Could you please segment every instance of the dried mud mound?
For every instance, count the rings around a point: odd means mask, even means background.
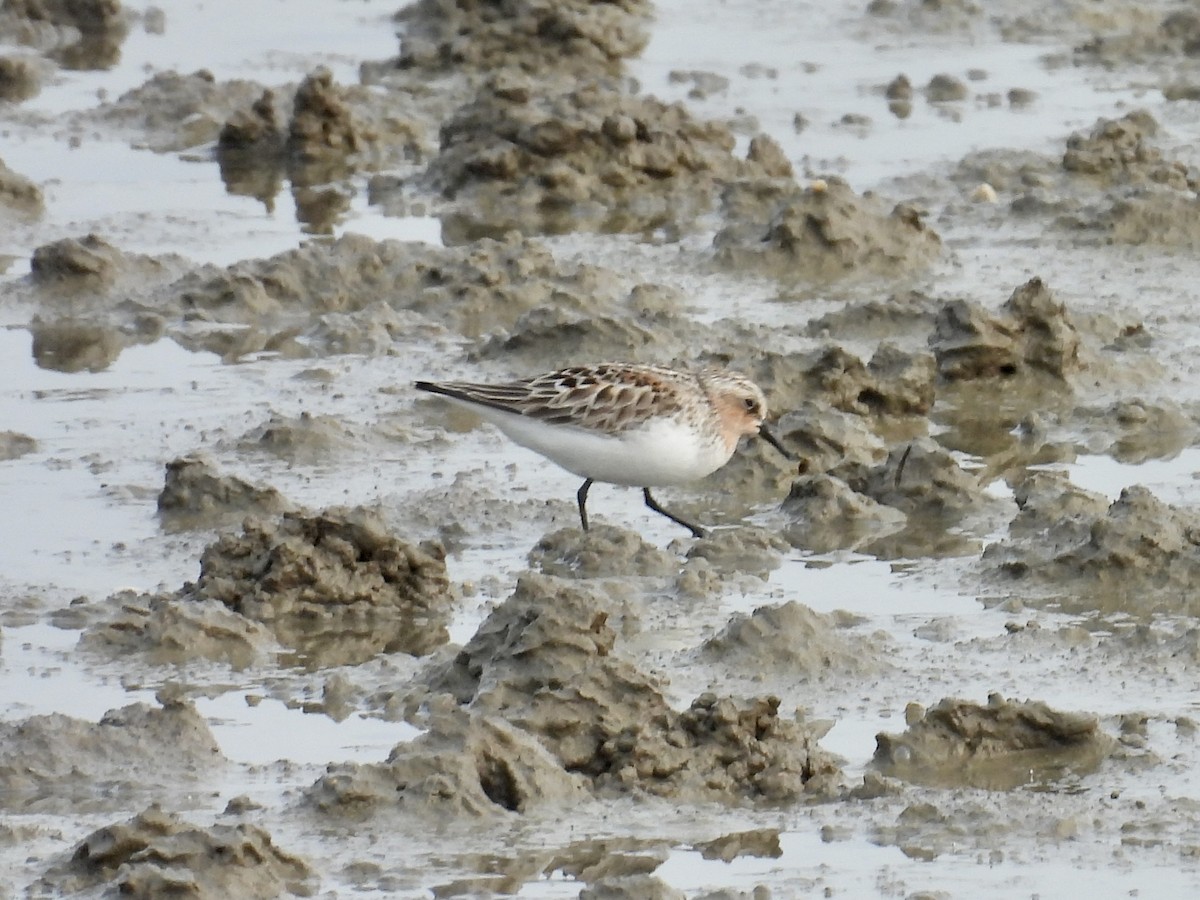
[[[181,260],[168,258],[161,260],[137,254],[127,254],[94,233],[78,238],[64,238],[36,248],[32,256],[29,283],[47,297],[72,297],[85,291],[92,300],[95,293],[108,294],[117,288],[124,288],[127,281],[144,280],[153,283],[165,280],[173,275],[175,267],[183,264]]]
[[[823,554],[837,549],[863,549],[876,539],[901,529],[908,520],[904,513],[856,492],[842,480],[826,473],[799,477],[793,484],[781,507],[788,520],[781,534],[792,546]]]
[[[1072,611],[1115,612],[1141,617],[1159,613],[1198,615],[1200,607],[1190,586],[1200,577],[1200,519],[1194,511],[1166,504],[1141,485],[1125,489],[1117,500],[1105,507],[1104,499],[1069,485],[1062,479],[1043,476],[1026,481],[1015,493],[1019,509],[1007,539],[986,549],[983,562],[993,566],[1002,586],[1020,584],[1026,600],[1033,587],[1044,597]]]
[[[0,159],[0,214],[25,218],[36,218],[44,212],[44,196],[42,190],[30,180],[9,168]]]
[[[646,541],[634,532],[598,523],[585,532],[578,528],[560,529],[541,538],[528,555],[530,564],[546,575],[568,578],[668,577],[676,574],[681,566],[675,556]]]
[[[780,566],[784,555],[789,548],[787,543],[768,529],[750,525],[744,525],[737,527],[714,530],[702,538],[695,541],[687,553],[689,564],[701,560],[709,571],[725,575],[744,573],[766,579],[769,573]]]
[[[586,230],[633,232],[665,227],[677,231],[711,207],[721,184],[734,178],[765,174],[762,165],[733,157],[734,136],[724,125],[694,119],[681,104],[666,105],[653,98],[627,94],[611,83],[537,82],[507,73],[497,76],[441,127],[441,152],[426,171],[427,182],[455,202],[455,214],[444,221],[444,238],[452,244],[514,230],[526,233],[562,233]]]
[[[291,505],[275,488],[261,488],[235,476],[220,476],[208,460],[197,457],[176,458],[166,465],[165,484],[157,499],[158,513],[165,526],[176,529],[213,527],[231,519],[239,519],[248,514],[262,516],[277,515],[290,509]]]
[[[544,805],[566,806],[581,802],[591,797],[584,777],[566,772],[548,750],[532,735],[495,716],[460,709],[451,702],[437,702],[425,723],[426,731],[412,742],[396,745],[385,764],[335,766],[308,791],[306,801],[318,809],[352,817],[392,809],[424,818],[448,815],[475,817],[529,812]]]
[[[890,208],[875,194],[859,195],[843,180],[835,178],[801,189],[785,182],[745,182],[731,186],[724,198],[724,216],[728,223],[714,238],[717,261],[727,268],[765,273],[784,279],[825,281],[854,275],[902,275],[923,270],[941,254],[941,240],[935,232],[924,224],[915,208],[901,203]]]
[[[1185,160],[1170,158],[1153,143],[1160,127],[1149,113],[1138,109],[1118,119],[1101,119],[1088,131],[1071,134],[1060,159],[1011,151],[984,151],[967,156],[960,164],[955,180],[964,187],[985,182],[1013,200],[1001,214],[1049,222],[1073,244],[1121,244],[1172,249],[1194,249],[1200,246],[1200,219],[1197,215],[1196,191],[1200,186],[1200,171]],[[974,206],[980,215],[989,215],[984,203]]]
[[[1173,10],[1158,18],[1152,9],[1147,9],[1143,15],[1120,15],[1099,19],[1107,27],[1091,29],[1090,39],[1075,48],[1076,59],[1102,65],[1108,68],[1124,67],[1133,64],[1163,64],[1172,72],[1187,67],[1200,52],[1200,15],[1190,8]]]
[[[1100,119],[1088,133],[1076,132],[1068,138],[1061,165],[1065,171],[1092,178],[1100,185],[1160,184],[1179,190],[1194,190],[1197,182],[1186,164],[1164,158],[1160,150],[1150,143],[1150,139],[1158,135],[1158,122],[1147,112],[1138,109],[1118,119]]]
[[[25,54],[15,55],[0,55],[0,101],[12,103],[20,103],[37,95],[53,67],[49,63],[34,56]],[[0,31],[3,30],[2,17],[0,17]],[[4,176],[0,170],[0,180]]]
[[[79,645],[81,649],[117,658],[143,653],[151,663],[161,665],[184,665],[199,660],[210,660],[244,668],[264,660],[279,647],[272,631],[262,624],[250,620],[215,600],[195,600],[184,592],[153,594],[124,591],[111,596],[97,609],[73,606],[55,617],[60,627],[84,628]]]
[[[111,808],[113,795],[129,797],[167,788],[183,790],[202,785],[224,761],[206,722],[190,703],[167,702],[160,708],[140,703],[107,712],[96,724],[57,714],[38,716],[16,722],[0,723],[0,806],[14,811],[71,814],[86,810]]]
[[[58,616],[64,627],[86,627],[80,646],[107,654],[145,653],[156,663],[182,664],[197,659],[221,660],[240,668],[255,663],[283,645],[308,667],[355,664],[382,653],[428,654],[447,641],[452,598],[441,546],[432,542],[415,546],[389,534],[376,511],[332,509],[312,515],[292,511],[271,521],[248,518],[241,534],[223,534],[202,553],[200,579],[170,594],[119,593],[108,599],[101,610],[72,609]]]
[[[333,510],[310,516],[292,512],[274,521],[248,520],[242,534],[225,534],[203,552],[198,582],[180,591],[180,600],[216,600],[249,619],[266,624],[282,644],[323,665],[361,662],[378,653],[399,652],[423,656],[447,641],[452,601],[442,548],[435,544],[411,545],[389,534],[377,513],[365,509]]]
[[[338,417],[326,415],[314,415],[305,411],[294,417],[272,415],[260,425],[248,430],[237,442],[237,450],[266,453],[294,464],[309,465],[328,460],[354,443],[356,436]]]
[[[1200,247],[1200,203],[1195,198],[1200,186],[1200,171],[1184,162],[1166,159],[1150,141],[1158,132],[1157,122],[1145,111],[1135,111],[1118,120],[1101,119],[1088,135],[1076,134],[1069,139],[1062,166],[1069,173],[1090,179],[1105,191],[1104,198],[1064,217],[1063,225],[1100,235],[1104,239],[1126,244],[1190,248]]]
[[[992,315],[970,301],[958,300],[946,303],[937,316],[934,333],[930,339],[940,377],[948,382],[1013,376],[1032,371],[1063,379],[1081,367],[1079,357],[1080,339],[1062,304],[1040,278],[1033,278],[1015,290],[998,315]]]
[[[349,179],[357,170],[376,171],[384,167],[406,169],[432,154],[433,128],[428,111],[408,102],[401,111],[389,93],[359,85],[338,85],[327,68],[317,67],[292,92],[265,90],[252,102],[244,102],[220,124],[216,153],[222,179],[231,194],[255,197],[271,210],[287,178],[300,222],[312,233],[331,234],[333,225],[347,212],[356,189]],[[389,183],[398,176],[385,176]]]
[[[980,545],[964,531],[985,526],[998,509],[998,500],[990,497],[977,476],[964,469],[949,451],[927,437],[893,447],[879,464],[850,459],[824,472],[797,478],[781,508],[789,520],[783,534],[795,546],[817,550],[853,547],[884,558],[900,556],[947,556],[976,554]]]
[[[736,614],[722,631],[705,642],[700,655],[710,660],[718,660],[735,670],[777,673],[786,676],[799,676],[816,681],[872,674],[881,670],[885,652],[875,639],[845,633],[848,627],[858,622],[847,615],[817,613],[800,603],[792,601],[782,605],[759,607],[750,614]]]
[[[218,81],[210,71],[202,69],[187,75],[171,71],[157,73],[143,84],[120,95],[116,100],[101,105],[89,115],[98,122],[121,131],[139,145],[159,153],[178,152],[217,140],[223,122],[238,110],[251,104],[262,92],[262,85],[244,80]]]
[[[65,372],[100,371],[112,364],[126,346],[157,341],[164,333],[166,318],[157,301],[150,300],[157,291],[195,264],[174,255],[155,257],[123,252],[96,234],[89,234],[79,238],[64,238],[34,249],[29,277],[8,284],[8,299],[32,307],[31,326],[35,363],[44,368]]]
[[[388,350],[397,339],[434,328],[449,328],[471,337],[496,329],[512,328],[524,312],[547,305],[581,312],[592,310],[617,296],[622,288],[615,274],[596,266],[559,264],[542,244],[515,238],[502,241],[482,240],[469,247],[446,249],[415,242],[377,241],[352,233],[331,242],[313,242],[266,259],[242,261],[220,271],[205,266],[173,284],[163,304],[194,320],[253,326],[260,335],[256,347],[270,346],[309,355],[314,351],[289,344],[300,330],[319,353],[376,352]],[[228,341],[212,330],[185,332],[179,341],[220,351]],[[255,349],[243,340],[239,352]]]
[[[6,461],[16,459],[38,450],[38,442],[33,438],[20,432],[8,431],[0,431],[0,461]]]
[[[534,371],[580,359],[620,359],[630,361],[658,362],[668,358],[694,357],[694,348],[714,341],[714,330],[685,314],[683,297],[677,290],[654,284],[637,284],[624,295],[605,297],[602,292],[586,299],[560,289],[547,305],[536,307],[522,314],[509,330],[499,330],[481,341],[467,355],[472,360],[498,360],[510,369],[523,366]],[[615,277],[610,271],[596,281],[599,287]]]
[[[818,736],[801,722],[781,715],[776,697],[737,701],[704,694],[682,713],[670,709],[661,691],[646,675],[615,653],[616,634],[607,622],[621,613],[607,595],[571,582],[530,575],[521,580],[515,593],[488,617],[454,661],[431,674],[430,688],[450,693],[473,711],[500,716],[537,737],[568,772],[584,775],[598,792],[642,791],[687,800],[740,800],[793,801],[827,787],[839,770],[816,744]]]
[[[564,0],[557,2],[538,0],[421,0],[401,11],[398,18],[406,24],[398,64],[402,68],[413,68],[456,71],[465,68],[486,72],[505,67],[518,67],[529,72],[567,71],[579,74],[602,71],[616,74],[623,59],[638,55],[648,42],[648,27],[654,6],[644,0]]]
[[[128,17],[119,0],[6,0],[0,11],[0,33],[10,36],[20,43],[33,47],[49,56],[65,68],[76,69],[108,69],[120,60],[120,47],[128,32]]]
[[[184,896],[206,900],[224,900],[228,898],[272,898],[287,895],[312,896],[318,881],[307,862],[276,847],[266,831],[251,824],[195,826],[153,805],[132,819],[99,829],[80,842],[69,859],[51,868],[34,887],[61,895],[107,888],[121,896],[149,900],[166,896]]]
[[[770,385],[773,402],[788,410],[794,409],[811,400],[823,401],[834,409],[864,417],[927,416],[933,407],[936,385],[934,359],[929,353],[905,351],[888,342],[883,342],[867,363],[839,345],[831,344],[801,357],[780,357],[774,354],[759,354],[759,361],[751,368],[762,384]]]
[[[1102,731],[1095,716],[1057,711],[1040,702],[1028,701],[1017,703],[992,694],[986,706],[947,698],[913,722],[903,735],[878,734],[874,765],[884,772],[913,782],[952,786],[962,785],[997,790],[1011,789],[1027,784],[1031,778],[1042,780],[1095,769],[1114,747],[1114,740]]]

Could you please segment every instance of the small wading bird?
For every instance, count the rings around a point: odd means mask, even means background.
[[[704,529],[662,508],[653,497],[649,488],[683,483],[702,478],[728,463],[743,435],[761,436],[790,459],[791,455],[764,424],[767,413],[763,391],[740,373],[710,368],[693,373],[665,367],[615,363],[579,366],[500,384],[416,381],[415,388],[444,396],[492,422],[513,441],[536,452],[585,479],[576,496],[583,530],[588,531],[586,504],[589,489],[595,481],[642,488],[646,506],[702,537]]]

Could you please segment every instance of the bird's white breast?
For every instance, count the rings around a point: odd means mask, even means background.
[[[716,435],[701,434],[673,417],[656,418],[616,435],[609,435],[568,425],[550,424],[529,417],[471,405],[483,418],[494,423],[513,441],[542,455],[569,471],[581,476],[603,482],[629,486],[650,487],[684,483],[702,478],[724,465],[733,453]]]

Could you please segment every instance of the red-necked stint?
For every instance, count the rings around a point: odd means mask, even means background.
[[[765,425],[766,403],[762,390],[742,374],[711,367],[692,373],[667,367],[618,363],[606,363],[575,367],[498,384],[418,381],[414,387],[445,397],[476,412],[515,441],[585,479],[576,495],[582,528],[588,530],[586,499],[593,481],[642,488],[646,505],[702,538],[704,529],[660,507],[649,488],[684,483],[707,476],[729,462],[742,436],[761,436],[790,459],[791,455]]]

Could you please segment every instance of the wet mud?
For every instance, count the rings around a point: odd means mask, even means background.
[[[398,10],[371,1],[321,41],[385,32],[389,54],[376,57],[320,44],[267,52],[249,73],[209,33],[202,67],[125,61],[197,22],[252,15],[217,2],[200,12],[97,2],[8,2],[1,11],[0,298],[6,379],[0,398],[0,479],[11,493],[0,558],[0,806],[0,895],[708,897],[1057,894],[1066,857],[1074,889],[1187,897],[1200,885],[1194,697],[1200,536],[1195,483],[1198,191],[1194,105],[1200,91],[1200,17],[1169,4],[1063,3],[1032,18],[1020,6],[880,0],[834,14],[819,5],[417,2]],[[612,359],[743,370],[765,390],[771,426],[791,455],[751,439],[709,480],[662,490],[665,506],[711,530],[695,540],[644,508],[639,491],[597,484],[583,531],[575,502],[579,479],[509,444],[474,416],[409,390],[415,378],[498,379]],[[148,173],[162,164],[185,200],[163,202]],[[331,23],[341,13],[319,0],[295,15]]]

